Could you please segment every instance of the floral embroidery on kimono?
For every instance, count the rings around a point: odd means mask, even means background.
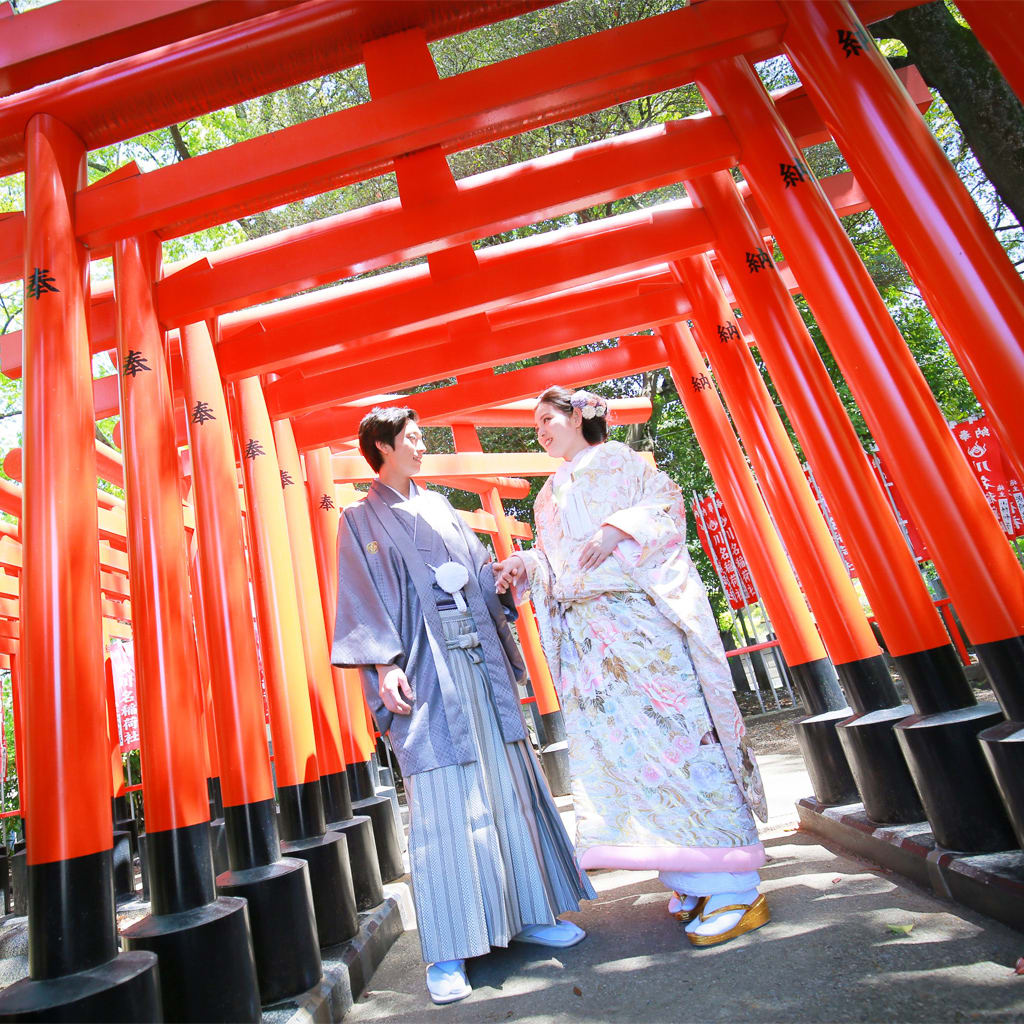
[[[760,773],[744,741],[744,728],[716,623],[703,584],[685,546],[685,507],[680,488],[626,445],[610,441],[584,450],[546,483],[535,504],[537,545],[523,554],[543,644],[566,717],[581,846],[685,847],[718,850],[758,843],[748,808],[765,821],[766,805]],[[577,566],[581,547],[605,523],[628,534],[601,566],[586,570]],[[727,867],[720,858],[709,869],[746,870],[735,858]]]

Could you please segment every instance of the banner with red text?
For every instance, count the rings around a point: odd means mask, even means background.
[[[718,492],[696,497],[693,506],[698,535],[703,547],[718,575],[731,608],[741,609],[757,601],[758,596],[745,559]]]
[[[1024,489],[1009,461],[1004,456],[1001,444],[989,425],[987,417],[983,416],[951,425],[951,428],[1007,538],[1015,538],[1024,535]]]
[[[133,641],[115,641],[109,645],[108,653],[110,657],[120,745],[124,751],[137,748],[140,744]]]

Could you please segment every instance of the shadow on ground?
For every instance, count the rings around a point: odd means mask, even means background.
[[[474,993],[464,1002],[445,1007],[432,1007],[426,994],[417,933],[401,936],[378,971],[367,994],[346,1018],[351,1022],[445,1020],[453,1023],[504,1021],[629,1021],[633,1022],[778,1021],[1003,1021],[1024,1022],[1024,977],[1013,974],[1013,965],[1024,953],[1024,935],[942,902],[910,885],[896,883],[884,872],[828,850],[803,833],[785,832],[765,839],[770,861],[761,874],[775,920],[767,927],[719,948],[697,951],[688,946],[679,925],[665,913],[666,896],[652,873],[602,872],[591,874],[600,897],[569,917],[588,930],[588,939],[572,950],[554,951],[519,944],[468,963]],[[914,925],[907,935],[889,928]]]

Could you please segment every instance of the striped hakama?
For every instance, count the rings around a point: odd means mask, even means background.
[[[572,848],[530,745],[522,740],[506,744],[500,732],[486,669],[480,657],[472,615],[452,609],[441,611],[451,673],[468,714],[477,761],[420,772],[406,779],[410,811],[409,849],[414,898],[424,960],[429,963],[485,955],[492,946],[507,946],[512,937],[531,924],[552,924],[559,913],[579,909],[579,899],[595,898],[594,890],[577,865]]]

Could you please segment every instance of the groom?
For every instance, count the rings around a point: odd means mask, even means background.
[[[366,699],[380,732],[388,734],[405,778],[410,810],[410,865],[428,992],[435,1003],[453,1002],[470,994],[464,960],[515,940],[553,947],[570,947],[586,937],[580,928],[556,917],[596,894],[580,868],[526,736],[516,685],[525,669],[507,622],[515,613],[496,596],[492,564],[483,546],[443,496],[419,488],[413,481],[426,450],[414,410],[390,406],[372,410],[359,425],[360,450],[378,476],[364,501],[343,510],[338,536],[339,590],[332,659],[335,665],[360,668]]]

